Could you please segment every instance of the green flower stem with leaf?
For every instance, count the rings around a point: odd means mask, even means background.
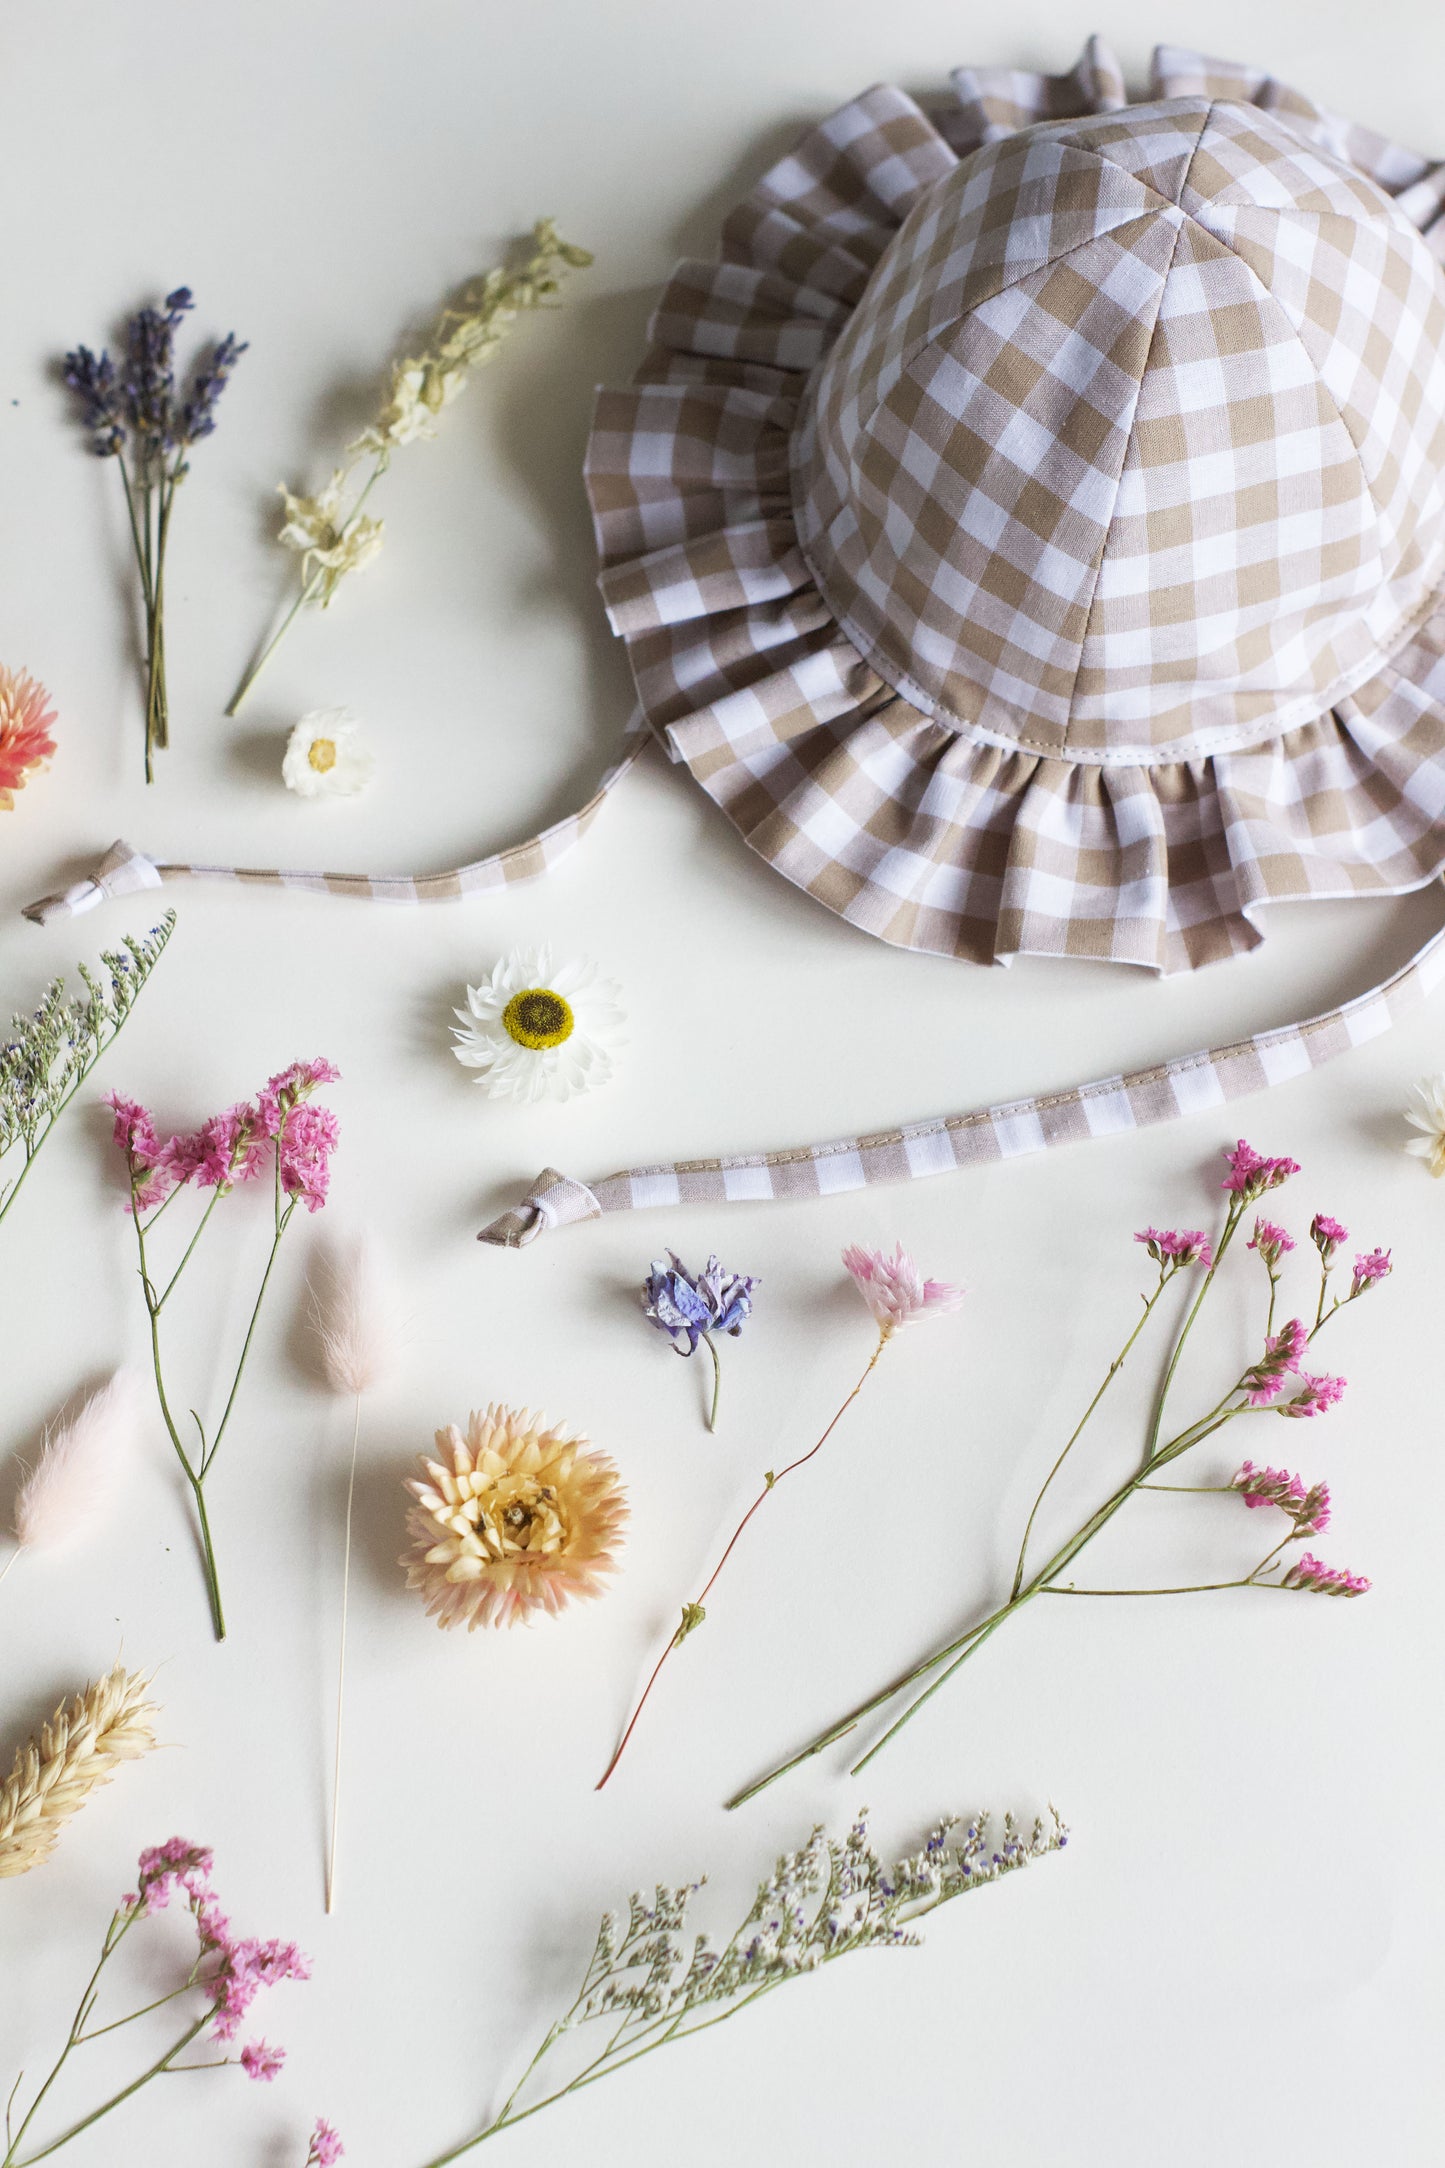
[[[149,1321],[152,1364],[162,1420],[193,1498],[215,1639],[224,1641],[227,1630],[205,1488],[231,1419],[279,1249],[300,1200],[294,1195],[286,1196],[281,1187],[279,1150],[275,1156],[273,1191],[273,1237],[221,1418],[210,1440],[196,1410],[189,1411],[198,1436],[198,1451],[188,1451],[174,1416],[164,1381],[161,1342],[161,1316],[192,1258],[222,1195],[230,1193],[220,1184],[214,1190],[181,1259],[160,1292],[152,1276],[147,1242],[158,1220],[181,1190],[173,1190],[146,1218],[137,1200],[146,1173],[131,1168],[132,1217],[136,1232],[140,1278]]]

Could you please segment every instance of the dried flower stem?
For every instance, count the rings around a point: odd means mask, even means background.
[[[345,1515],[345,1538],[341,1603],[332,1805],[325,1884],[325,1910],[329,1914],[335,1910],[343,1749],[343,1735],[349,1608],[349,1596],[353,1535],[354,1499],[361,1414],[361,1394],[356,1393]]]
[[[283,489],[287,511],[279,539],[300,554],[301,590],[282,621],[245,672],[225,712],[236,716],[258,677],[303,608],[311,603],[326,608],[345,575],[368,564],[382,544],[381,523],[362,516],[363,505],[399,446],[434,435],[434,419],[465,386],[470,371],[491,358],[520,314],[550,305],[566,270],[591,264],[590,254],[563,241],[550,218],[535,224],[528,253],[515,266],[498,266],[465,288],[457,305],[444,311],[423,354],[393,363],[388,396],[376,421],[347,447],[346,457],[325,488],[309,498]],[[342,502],[353,471],[362,458],[372,462],[367,478],[348,504]]]
[[[131,1163],[132,1221],[136,1232],[140,1278],[149,1321],[152,1366],[161,1416],[194,1502],[215,1640],[225,1640],[227,1630],[205,1488],[233,1412],[280,1245],[294,1215],[299,1199],[282,1191],[280,1153],[276,1153],[273,1184],[273,1235],[265,1266],[220,1421],[210,1439],[195,1409],[189,1411],[200,1441],[194,1457],[183,1441],[171,1408],[164,1379],[161,1342],[162,1313],[190,1261],[224,1190],[215,1188],[181,1261],[159,1293],[150,1271],[146,1237],[175,1194],[175,1190],[146,1219],[139,1200],[148,1171]]]
[[[698,1886],[656,1889],[651,1903],[633,1894],[626,1921],[604,1915],[577,1997],[549,2031],[497,2116],[480,2131],[433,2159],[426,2168],[443,2168],[504,2131],[667,2044],[691,2037],[740,2013],[789,1980],[803,1976],[856,1949],[917,1946],[916,1923],[958,1896],[987,1885],[1067,1845],[1068,1832],[1056,1813],[1021,1837],[1012,1815],[1006,1816],[997,1849],[991,1848],[987,1816],[976,1816],[958,1840],[952,1818],[938,1825],[921,1849],[884,1869],[860,1815],[845,1840],[830,1839],[817,1827],[801,1850],[782,1855],[723,1949],[712,1950],[706,1936],[685,1940],[687,1908]],[[607,2042],[580,2071],[526,2108],[516,2106],[531,2078],[567,2034],[600,2021]]]
[[[121,1762],[142,1756],[157,1744],[149,1719],[158,1712],[149,1698],[149,1679],[117,1665],[109,1675],[60,1705],[40,1733],[17,1752],[9,1778],[0,1791],[0,1879],[29,1872],[50,1856],[62,1826],[114,1775]]]
[[[1220,1262],[1242,1223],[1248,1197],[1231,1195],[1222,1229],[1196,1296],[1174,1338],[1138,1464],[1079,1527],[1032,1575],[1026,1578],[1029,1537],[1044,1496],[1154,1310],[1158,1297],[1178,1274],[1178,1266],[1161,1260],[1160,1284],[1038,1493],[1028,1520],[1010,1595],[1004,1603],[851,1709],[807,1745],[734,1794],[725,1804],[730,1809],[743,1805],[775,1781],[851,1733],[863,1719],[926,1679],[930,1682],[851,1768],[854,1776],[864,1769],[964,1663],[973,1658],[998,1630],[1040,1595],[1180,1594],[1239,1587],[1284,1588],[1289,1582],[1262,1578],[1276,1566],[1284,1543],[1308,1532],[1295,1526],[1249,1573],[1236,1579],[1184,1588],[1078,1589],[1059,1581],[1080,1554],[1139,1491],[1163,1487],[1155,1481],[1159,1472],[1242,1416],[1279,1414],[1272,1405],[1250,1405],[1248,1386],[1253,1373],[1246,1370],[1204,1415],[1161,1443],[1164,1410],[1184,1346],[1215,1283]],[[1346,1297],[1336,1299],[1301,1340],[1307,1348],[1335,1315],[1366,1290],[1357,1283]],[[1271,1271],[1269,1323],[1273,1318],[1274,1275]]]
[[[52,980],[31,1017],[14,1016],[8,1042],[0,1046],[0,1164],[13,1149],[21,1155],[20,1173],[7,1185],[0,1182],[0,1222],[13,1206],[39,1152],[59,1118],[122,1029],[174,931],[175,913],[171,911],[144,939],[123,935],[120,949],[101,953],[108,985],[81,964],[78,969],[86,994],[66,1000],[63,979]]]
[[[893,1332],[885,1325],[863,1371],[813,1447],[775,1474],[770,1472],[765,1476],[762,1490],[740,1520],[699,1596],[683,1607],[682,1622],[660,1655],[612,1758],[595,1788],[600,1791],[616,1769],[667,1659],[705,1618],[705,1603],[748,1524],[772,1492],[790,1474],[815,1457],[863,1389]]]

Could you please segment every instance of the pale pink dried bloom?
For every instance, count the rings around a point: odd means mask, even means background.
[[[0,809],[13,810],[15,791],[23,787],[31,772],[44,766],[57,749],[49,728],[56,719],[56,711],[47,705],[50,697],[43,686],[29,674],[0,665]]]
[[[963,1304],[966,1290],[951,1283],[925,1279],[916,1263],[899,1242],[891,1258],[882,1252],[853,1245],[844,1251],[842,1262],[886,1338],[902,1327],[922,1319],[950,1314]]]
[[[612,1460],[590,1448],[589,1441],[526,1411],[495,1404],[470,1416],[465,1436],[455,1424],[437,1433],[436,1443],[445,1460],[423,1459],[425,1477],[407,1481],[415,1502],[406,1519],[412,1543],[403,1559],[408,1585],[424,1594],[428,1611],[443,1626],[503,1626],[562,1611],[570,1601],[598,1596],[614,1570],[628,1511],[625,1492]]]

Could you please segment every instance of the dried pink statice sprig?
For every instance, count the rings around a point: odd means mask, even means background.
[[[83,1401],[77,1412],[46,1430],[38,1458],[21,1483],[14,1510],[14,1532],[17,1549],[3,1571],[7,1572],[21,1552],[60,1550],[94,1532],[114,1502],[123,1476],[134,1458],[142,1405],[139,1380],[133,1372],[122,1368]]]
[[[903,1326],[956,1313],[965,1298],[965,1290],[952,1283],[928,1279],[899,1241],[891,1257],[879,1250],[852,1245],[843,1251],[842,1264],[878,1326],[878,1340],[863,1371],[813,1447],[776,1472],[766,1472],[761,1490],[738,1524],[699,1595],[682,1606],[680,1624],[660,1654],[596,1789],[601,1791],[617,1767],[668,1657],[706,1620],[706,1602],[748,1524],[780,1482],[816,1456],[860,1393],[891,1339]]]
[[[335,2127],[324,2118],[318,2118],[311,2134],[304,2168],[333,2168],[344,2157],[345,2147]]]
[[[299,1206],[314,1214],[325,1205],[339,1132],[332,1110],[310,1103],[315,1091],[339,1080],[339,1072],[328,1060],[299,1060],[271,1077],[257,1096],[208,1119],[194,1132],[171,1135],[164,1143],[151,1112],[141,1104],[114,1091],[104,1096],[114,1115],[114,1141],[126,1160],[129,1209],[135,1229],[140,1280],[149,1324],[152,1363],[159,1409],[167,1434],[192,1495],[215,1638],[225,1639],[226,1625],[205,1487],[231,1419],[280,1245]],[[222,1412],[210,1434],[193,1407],[190,1424],[180,1424],[166,1388],[162,1355],[162,1318],[219,1204],[240,1186],[267,1178],[272,1200],[272,1241]],[[190,1240],[168,1278],[156,1271],[149,1245],[159,1220],[183,1193],[210,1192]]]
[[[1231,1483],[1160,1481],[1165,1470],[1231,1423],[1268,1417],[1315,1418],[1339,1402],[1345,1380],[1304,1369],[1305,1352],[1341,1311],[1378,1286],[1392,1269],[1389,1251],[1378,1248],[1356,1255],[1347,1293],[1330,1296],[1330,1273],[1349,1233],[1337,1220],[1316,1213],[1309,1241],[1320,1262],[1319,1290],[1313,1327],[1296,1316],[1274,1329],[1277,1291],[1296,1245],[1285,1229],[1270,1221],[1256,1221],[1254,1247],[1264,1255],[1270,1281],[1263,1351],[1209,1407],[1182,1428],[1165,1429],[1164,1420],[1183,1351],[1251,1205],[1284,1185],[1300,1170],[1291,1158],[1261,1154],[1243,1139],[1227,1150],[1226,1209],[1216,1240],[1177,1237],[1151,1226],[1137,1235],[1159,1267],[1159,1285],[1143,1299],[1143,1314],[1103,1378],[1033,1504],[1009,1597],[973,1624],[854,1707],[792,1755],[734,1794],[727,1804],[735,1807],[854,1731],[865,1719],[902,1695],[914,1698],[852,1767],[855,1775],[917,1714],[936,1691],[1026,1605],[1042,1595],[1081,1598],[1163,1596],[1230,1590],[1300,1590],[1356,1597],[1370,1587],[1366,1578],[1324,1564],[1307,1552],[1290,1564],[1282,1556],[1289,1545],[1321,1532],[1329,1522],[1332,1501],[1326,1483],[1305,1484],[1289,1471],[1244,1464]],[[1167,1588],[1080,1586],[1071,1578],[1075,1560],[1140,1491],[1243,1492],[1247,1506],[1278,1505],[1287,1518],[1284,1533],[1252,1568],[1225,1580]],[[1174,1338],[1137,1463],[1071,1535],[1039,1565],[1029,1550],[1035,1518],[1053,1477],[1106,1395],[1166,1288],[1192,1252],[1204,1269]]]
[[[325,1869],[325,1904],[328,1914],[335,1910],[337,1878],[354,1504],[362,1398],[384,1379],[395,1362],[400,1334],[398,1298],[393,1274],[374,1234],[365,1229],[332,1250],[312,1295],[312,1321],[322,1373],[331,1391],[354,1402],[346,1500],[331,1817]]]
[[[105,1932],[98,1961],[88,1982],[61,2052],[17,2123],[12,2119],[22,2080],[18,2077],[10,2094],[3,2168],[26,2168],[50,2156],[129,2101],[157,2076],[236,2064],[255,2082],[271,2082],[283,2067],[284,2051],[258,2039],[246,2043],[235,2057],[227,2053],[200,2062],[181,2059],[193,2045],[231,2047],[259,1994],[283,1982],[308,1980],[311,1966],[293,1942],[238,1937],[211,1884],[212,1852],[178,1837],[141,1852],[137,1888],[119,1903]],[[36,2118],[72,2056],[93,2040],[116,2035],[136,2019],[173,2005],[185,2011],[185,2026],[167,2050],[107,2098],[55,2135],[26,2144]],[[142,2007],[100,2024],[92,2020],[108,1981],[108,1969],[135,1929],[168,1907],[176,1896],[190,1913],[195,1933],[196,1950],[177,1986],[157,1995],[149,1984]]]

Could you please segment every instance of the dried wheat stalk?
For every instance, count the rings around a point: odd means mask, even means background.
[[[10,1776],[0,1791],[0,1878],[18,1876],[43,1862],[51,1853],[62,1825],[84,1805],[92,1793],[110,1780],[120,1762],[140,1757],[158,1744],[149,1721],[158,1711],[148,1697],[149,1679],[118,1664],[109,1675],[61,1705],[37,1736],[18,1750]]]

